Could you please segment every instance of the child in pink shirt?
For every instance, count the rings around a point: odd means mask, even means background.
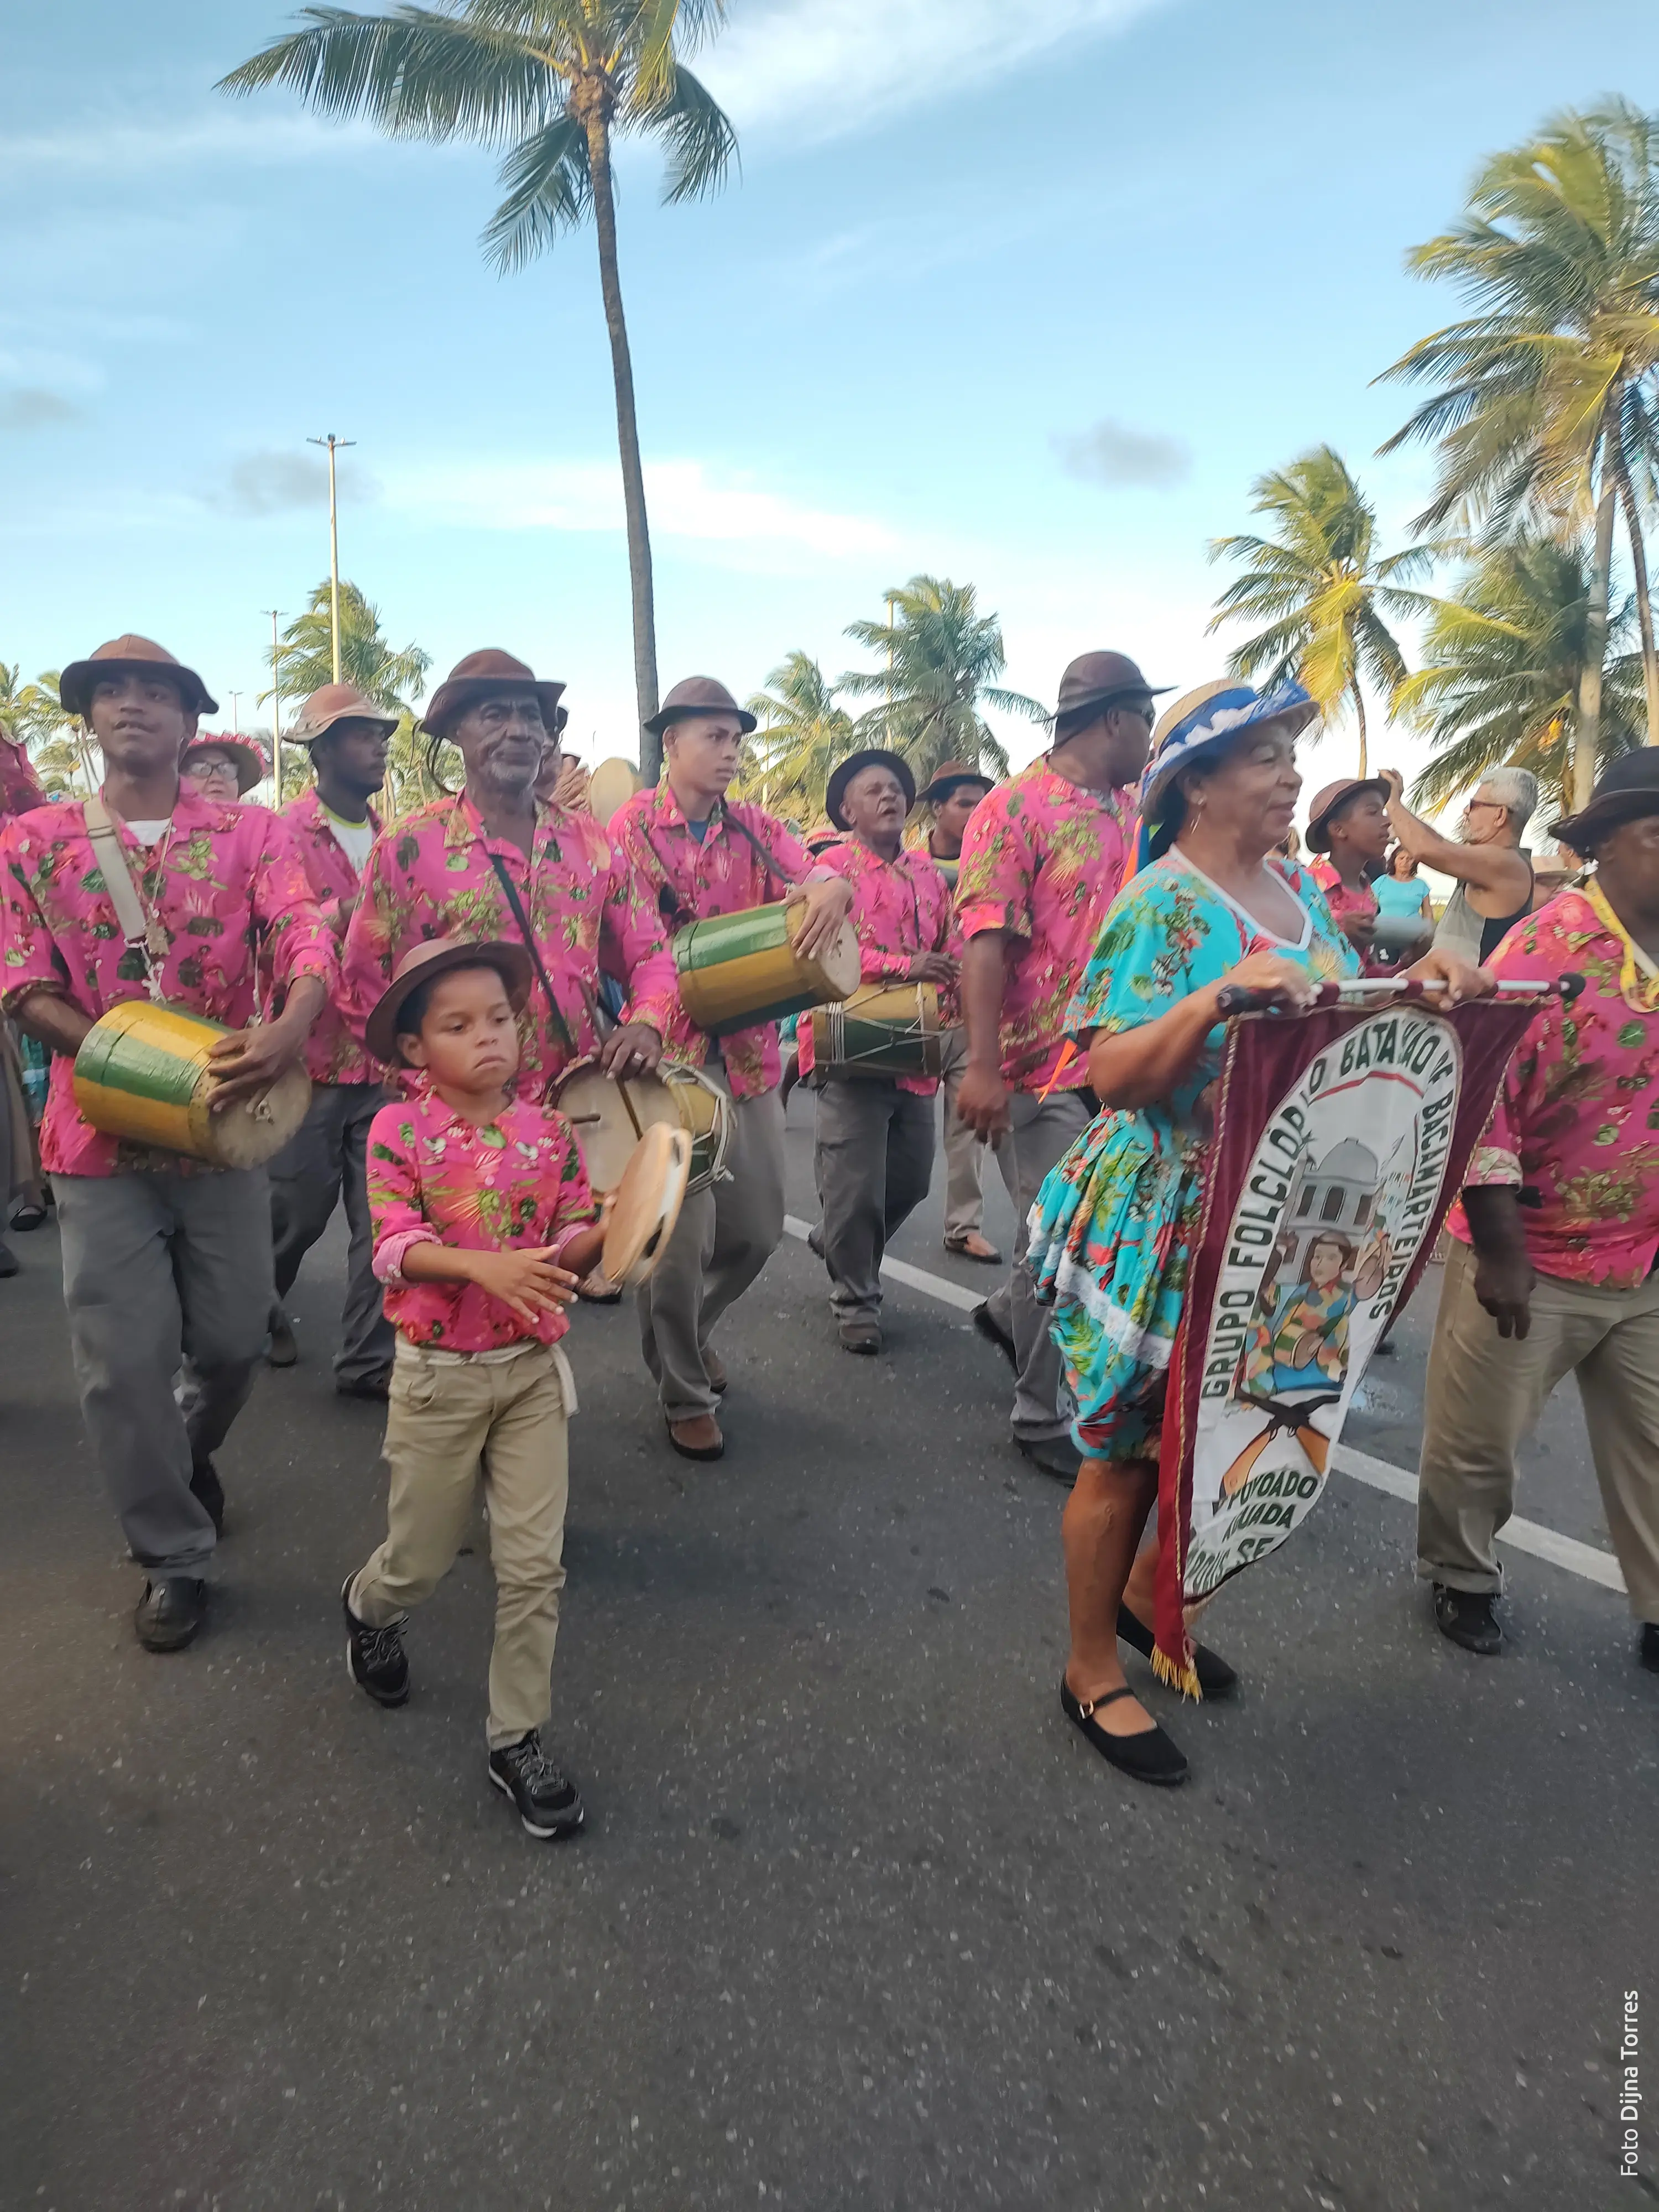
[[[409,1608],[425,1601],[455,1560],[480,1480],[488,1502],[497,1614],[489,1675],[489,1778],[515,1802],[526,1830],[540,1838],[568,1837],[581,1826],[585,1812],[576,1788],[543,1749],[540,1732],[551,1718],[550,1670],[557,1632],[568,1481],[567,1417],[577,1408],[573,1379],[561,1346],[576,1283],[599,1259],[604,1233],[571,1126],[557,1110],[514,1096],[520,1053],[516,1018],[526,998],[531,965],[519,945],[438,940],[411,950],[368,1020],[367,1042],[380,1060],[421,1072],[412,1095],[380,1109],[370,1129],[368,1175],[376,1272],[398,1334],[384,1444],[391,1476],[386,1540],[343,1590],[351,1677],[380,1705],[403,1705],[410,1690],[402,1635]]]

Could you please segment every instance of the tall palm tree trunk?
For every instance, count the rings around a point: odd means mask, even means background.
[[[611,350],[631,586],[637,710],[641,725],[658,710],[659,700],[653,572],[630,352],[619,279],[615,206],[607,123],[597,93],[586,100],[572,98],[586,132],[604,307]],[[660,738],[641,729],[641,768],[646,783],[656,784],[661,771]]]
[[[1368,778],[1368,733],[1363,693],[1357,672],[1352,686],[1358,726],[1358,777],[1362,781]]]
[[[1579,683],[1578,720],[1572,766],[1573,802],[1575,812],[1589,804],[1596,776],[1601,708],[1603,669],[1609,623],[1610,581],[1617,488],[1610,471],[1604,470],[1603,489],[1597,506],[1594,562],[1586,622],[1585,659]]]
[[[1615,447],[1616,484],[1625,509],[1638,610],[1645,691],[1647,744],[1650,746],[1659,745],[1659,655],[1656,652],[1645,550],[1639,513],[1621,447]]]

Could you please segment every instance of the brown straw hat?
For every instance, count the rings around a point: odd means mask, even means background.
[[[288,732],[289,740],[308,746],[315,744],[337,723],[346,720],[363,720],[390,734],[398,727],[398,717],[384,710],[373,699],[349,682],[326,684],[308,696]]]
[[[88,705],[93,684],[100,676],[128,672],[153,675],[160,672],[170,673],[177,683],[185,713],[217,712],[217,702],[210,695],[199,675],[151,640],[131,633],[101,645],[87,659],[70,663],[60,673],[58,690],[60,702],[67,712],[84,720],[88,719]]]
[[[1590,799],[1583,808],[1552,823],[1548,833],[1575,853],[1592,857],[1596,843],[1627,822],[1659,813],[1659,750],[1644,744],[1615,759],[1599,775]]]
[[[210,732],[201,732],[181,749],[179,764],[181,771],[187,769],[194,755],[204,750],[216,750],[229,755],[235,768],[239,796],[243,796],[264,779],[269,770],[263,750],[257,742],[239,734],[221,734]]]
[[[1312,801],[1307,822],[1306,842],[1309,851],[1319,854],[1328,850],[1329,842],[1326,829],[1331,817],[1356,796],[1370,790],[1387,802],[1391,788],[1383,778],[1340,778],[1322,788]]]
[[[674,723],[703,716],[732,715],[737,719],[744,735],[757,728],[757,717],[741,707],[724,684],[709,677],[694,677],[681,680],[672,688],[657,713],[645,720],[643,728],[657,736]]]
[[[529,666],[501,649],[483,649],[462,658],[433,696],[422,717],[422,727],[434,735],[447,736],[455,720],[470,707],[485,696],[532,692],[539,702],[546,728],[552,733],[561,726],[558,702],[565,686],[562,681],[537,679]]]
[[[523,946],[503,940],[468,941],[446,938],[426,941],[410,949],[398,962],[392,981],[371,1011],[365,1026],[365,1040],[369,1051],[386,1066],[399,1063],[396,1043],[404,1004],[418,987],[459,967],[489,965],[500,973],[514,1013],[521,1012],[528,999],[532,971],[529,955]]]
[[[987,793],[995,787],[995,778],[960,761],[948,760],[940,763],[927,785],[918,795],[922,803],[940,803],[958,786],[969,782],[980,783]]]

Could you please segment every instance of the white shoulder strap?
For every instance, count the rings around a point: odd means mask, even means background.
[[[85,801],[83,811],[88,834],[126,944],[143,949],[148,962],[153,953],[148,921],[113,821],[100,793],[94,793]]]

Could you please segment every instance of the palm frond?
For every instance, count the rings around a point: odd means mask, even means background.
[[[568,113],[562,113],[518,144],[501,167],[501,181],[507,191],[483,234],[482,242],[489,258],[503,272],[514,271],[552,246],[562,234],[580,225],[592,204],[592,182],[586,134],[581,125]]]
[[[668,157],[662,195],[665,204],[706,196],[719,187],[738,155],[736,133],[726,114],[704,87],[684,66],[675,67],[668,95],[640,116],[640,126],[667,142]]]

